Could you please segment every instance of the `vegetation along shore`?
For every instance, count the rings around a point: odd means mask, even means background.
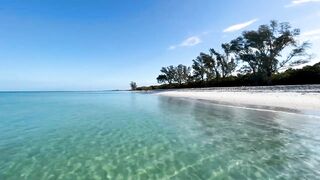
[[[241,86],[287,85],[302,84],[320,84],[320,62],[313,65],[307,65],[301,68],[295,68],[301,66],[309,62],[313,56],[307,51],[312,44],[299,40],[300,29],[292,28],[288,22],[282,22],[272,21],[267,25],[261,25],[257,30],[245,31],[239,37],[221,45],[222,52],[212,48],[208,53],[201,52],[192,62],[192,67],[180,64],[176,66],[171,65],[160,69],[161,73],[157,78],[159,85],[138,87],[135,82],[131,82],[131,90],[138,90],[171,89],[182,88],[220,87]]]

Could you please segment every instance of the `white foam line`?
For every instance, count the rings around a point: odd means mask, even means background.
[[[196,100],[200,101],[204,103],[206,102],[219,106],[231,107],[243,109],[253,110],[257,111],[261,111],[274,112],[290,114],[294,115],[298,115],[311,117],[316,118],[320,118],[320,116],[316,115],[307,114],[291,112],[284,111],[278,110],[265,109],[261,108],[256,108],[241,106],[233,105],[229,105],[216,103],[212,101],[211,103],[210,100],[199,99],[195,99],[187,98],[189,100]]]

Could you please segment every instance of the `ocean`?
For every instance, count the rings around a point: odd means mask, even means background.
[[[0,180],[7,180],[28,179],[32,180],[61,179],[159,179],[180,179],[184,180],[211,179],[315,179],[320,178],[320,118],[308,115],[273,111],[265,111],[225,106],[199,101],[159,96],[151,94],[128,92],[106,91],[102,92],[0,92]]]

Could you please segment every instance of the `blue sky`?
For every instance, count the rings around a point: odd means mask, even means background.
[[[92,90],[115,89],[127,89],[130,81],[135,81],[140,85],[156,84],[156,78],[162,66],[182,64],[191,65],[191,61],[201,52],[205,52],[210,48],[219,48],[221,43],[226,42],[238,36],[244,30],[255,29],[261,24],[267,23],[273,19],[290,22],[293,27],[299,27],[302,31],[301,39],[311,40],[313,46],[310,52],[316,55],[313,62],[319,61],[320,39],[320,0],[186,0],[116,0],[112,1],[102,0],[30,0],[26,1],[6,0],[0,0],[0,90]]]

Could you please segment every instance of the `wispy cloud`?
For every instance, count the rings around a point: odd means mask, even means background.
[[[193,46],[198,44],[201,43],[201,39],[200,38],[196,36],[191,36],[193,37],[190,37],[185,40],[181,43],[181,46]]]
[[[300,39],[303,40],[310,40],[314,41],[315,40],[319,40],[320,38],[320,27],[319,29],[315,29],[308,31],[305,32],[300,35]]]
[[[173,50],[177,48],[177,46],[173,45],[172,45],[167,49],[172,50]]]
[[[249,26],[257,21],[258,21],[258,19],[255,19],[245,22],[233,25],[223,30],[223,32],[234,32],[245,28]]]
[[[188,38],[183,41],[179,44],[175,45],[171,45],[169,48],[169,50],[173,50],[179,47],[187,47],[194,46],[202,42],[202,41],[199,36],[192,36]]]
[[[289,4],[284,7],[292,7],[305,4],[307,3],[311,3],[320,2],[320,0],[292,0],[290,4]]]

